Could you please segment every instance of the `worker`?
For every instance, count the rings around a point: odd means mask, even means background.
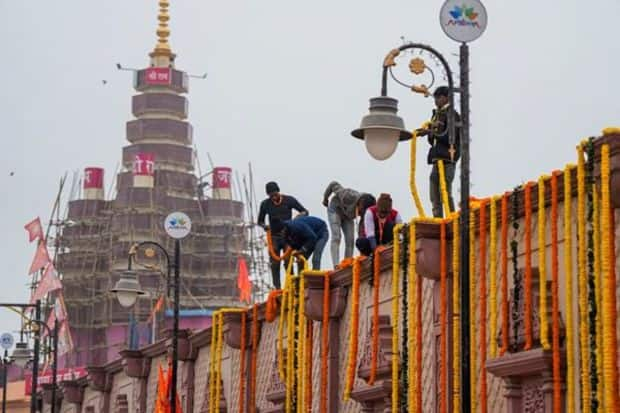
[[[324,192],[322,204],[327,208],[327,213],[330,231],[331,232],[330,249],[333,266],[335,269],[340,262],[340,248],[341,234],[344,234],[345,245],[344,258],[348,258],[353,256],[355,227],[356,207],[361,194],[357,191],[349,188],[344,188],[339,182],[333,181],[327,187]]]
[[[361,254],[367,256],[371,255],[378,245],[386,245],[393,242],[393,229],[395,225],[403,222],[399,212],[392,207],[392,200],[389,194],[382,193],[378,199],[376,205],[368,207],[364,215],[364,235],[357,239],[356,245]]]
[[[321,270],[321,259],[323,250],[329,238],[329,233],[325,221],[317,217],[311,216],[303,216],[292,220],[282,221],[276,218],[271,220],[271,225],[273,233],[279,233],[282,238],[295,250],[294,255],[301,255],[307,259],[312,255],[312,268],[315,270]]]
[[[270,224],[276,218],[281,221],[291,220],[292,216],[292,211],[296,210],[300,216],[308,215],[308,210],[300,204],[298,200],[294,197],[280,193],[280,189],[277,183],[272,181],[267,183],[265,188],[268,198],[262,201],[260,205],[257,223],[260,226],[266,231],[270,230],[270,226],[265,224],[265,219],[268,215]],[[280,289],[281,285],[280,278],[281,264],[280,260],[275,259],[270,255],[270,260],[273,284],[276,289]],[[280,256],[286,247],[286,243],[283,237],[272,231],[272,238],[273,252],[276,256]]]

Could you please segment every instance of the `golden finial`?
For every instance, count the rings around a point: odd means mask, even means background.
[[[160,0],[159,3],[160,9],[158,14],[158,18],[159,24],[156,32],[158,37],[158,41],[153,52],[151,53],[151,57],[165,56],[169,57],[173,55],[170,46],[168,42],[168,38],[170,34],[170,31],[168,27],[168,22],[170,18],[168,13],[169,1],[167,0]]]

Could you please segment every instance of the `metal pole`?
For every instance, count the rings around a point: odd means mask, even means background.
[[[59,329],[58,324],[58,320],[56,319],[54,320],[53,335],[53,353],[52,376],[52,384],[51,407],[51,413],[55,413],[56,411],[57,372],[58,343],[58,333]]]
[[[178,356],[178,343],[179,321],[179,297],[180,281],[179,277],[180,271],[180,240],[175,238],[174,269],[174,310],[173,329],[172,344],[173,348],[172,359],[172,368],[170,401],[171,413],[176,413],[177,376]]]
[[[462,43],[460,47],[460,77],[461,99],[461,119],[462,123],[460,140],[461,156],[460,182],[461,196],[460,237],[461,241],[460,252],[460,263],[469,263],[470,248],[469,225],[470,170],[469,143],[470,138],[469,107],[469,51],[467,43]],[[461,331],[461,397],[462,413],[471,413],[471,402],[470,391],[471,387],[470,346],[470,324],[469,265],[462,265],[460,273],[460,291],[461,305],[460,309]]]
[[[7,383],[8,358],[8,350],[5,349],[4,354],[3,361],[2,359],[3,369],[3,386],[2,407],[2,413],[6,413],[6,409]]]
[[[31,406],[31,413],[36,413],[37,409],[37,392],[39,359],[40,343],[40,332],[41,310],[41,301],[37,299],[35,307],[35,318],[37,326],[35,330],[34,339],[34,353],[33,357],[32,378]]]

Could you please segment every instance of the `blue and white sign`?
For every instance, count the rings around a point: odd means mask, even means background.
[[[12,334],[8,333],[3,333],[0,337],[0,345],[4,350],[8,350],[13,347],[14,343],[14,338]]]
[[[440,22],[442,29],[447,36],[458,42],[470,42],[477,39],[483,34],[487,26],[487,13],[483,4],[478,0],[446,0],[441,9],[440,14]]]
[[[171,237],[175,239],[181,239],[186,237],[191,231],[191,219],[185,213],[179,212],[173,212],[167,216],[164,222],[165,232]]]

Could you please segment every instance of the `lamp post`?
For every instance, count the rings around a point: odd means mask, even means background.
[[[139,249],[143,247],[153,247],[160,251],[166,260],[166,279],[168,290],[172,281],[174,297],[174,306],[172,340],[172,370],[170,388],[170,413],[176,413],[178,362],[179,303],[180,277],[180,240],[188,235],[191,230],[191,221],[187,215],[179,212],[174,212],[165,219],[164,225],[167,233],[175,240],[174,253],[174,262],[172,262],[166,249],[157,242],[149,241],[140,242],[131,247],[128,256],[128,269],[122,273],[119,280],[110,292],[114,293],[122,306],[128,308],[134,305],[138,297],[145,294],[140,285],[136,272],[132,270],[132,263]],[[145,251],[149,259],[155,255],[155,251],[150,248]],[[174,270],[174,278],[170,279],[172,270]]]
[[[31,413],[36,413],[37,407],[38,372],[40,345],[40,334],[41,328],[44,328],[52,339],[52,398],[51,413],[56,413],[57,362],[58,352],[58,338],[59,324],[57,319],[54,320],[54,325],[51,329],[45,322],[41,320],[41,303],[39,299],[33,304],[11,303],[0,303],[0,307],[12,308],[21,308],[20,315],[25,318],[23,314],[24,310],[31,308],[35,309],[35,319],[24,319],[34,333],[34,351],[31,353],[27,343],[23,341],[23,337],[16,345],[10,361],[21,367],[25,367],[28,362],[32,361],[32,372]],[[4,391],[6,391],[6,364],[5,364],[7,353],[5,349],[5,356],[3,360],[4,368]],[[5,412],[5,395],[3,395],[3,413]]]

